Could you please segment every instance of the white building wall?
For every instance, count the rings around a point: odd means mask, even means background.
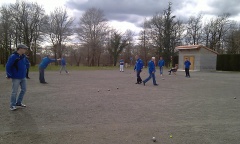
[[[201,55],[200,60],[200,66],[201,64],[200,69],[202,71],[214,71],[216,70],[217,54],[214,53],[204,48],[201,48],[200,51]]]

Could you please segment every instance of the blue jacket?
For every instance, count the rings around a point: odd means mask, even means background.
[[[143,63],[141,59],[139,59],[141,58],[137,59],[134,69],[134,70],[139,71],[141,71],[143,67]]]
[[[124,60],[121,59],[120,61],[120,65],[124,65]]]
[[[158,61],[158,65],[159,67],[163,67],[165,65],[165,61],[163,59]]]
[[[190,61],[186,60],[184,63],[186,69],[187,67],[189,69],[191,64]]]
[[[27,63],[26,57],[23,53],[23,55],[20,55],[16,52],[14,52],[9,58],[6,65],[6,74],[8,78],[18,79],[22,79],[26,77]]]
[[[44,69],[48,66],[49,63],[57,61],[55,59],[51,59],[48,57],[44,57],[39,65],[39,68]]]
[[[151,59],[148,63],[149,74],[152,74],[150,73],[155,72],[155,65],[153,61]]]
[[[66,62],[64,58],[62,58],[61,61],[61,65],[64,66],[66,65]]]

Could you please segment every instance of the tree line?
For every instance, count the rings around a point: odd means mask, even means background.
[[[185,23],[172,14],[172,3],[170,2],[165,10],[161,12],[157,12],[150,18],[145,20],[142,25],[142,30],[137,36],[133,31],[129,30],[122,32],[109,26],[103,10],[96,8],[90,8],[83,13],[79,19],[69,16],[65,8],[55,8],[50,14],[46,14],[44,8],[37,3],[22,1],[14,4],[5,5],[0,8],[0,63],[4,65],[12,52],[15,51],[17,44],[22,43],[26,44],[29,48],[30,61],[33,66],[39,62],[36,60],[47,54],[58,58],[63,56],[67,57],[70,64],[75,65],[99,66],[104,65],[117,65],[120,58],[124,59],[126,63],[134,64],[134,55],[139,54],[146,65],[148,60],[153,56],[163,56],[167,64],[170,65],[173,56],[177,55],[175,47],[181,45],[195,45],[202,44],[219,53],[240,54],[240,25],[235,21],[230,20],[230,15],[225,13],[209,20],[203,21],[203,14],[192,16]],[[70,43],[74,37],[78,42]],[[47,43],[49,46],[42,46],[43,43]]]

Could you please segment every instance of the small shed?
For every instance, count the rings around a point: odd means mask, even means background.
[[[216,69],[217,56],[218,54],[217,52],[210,49],[202,45],[189,45],[185,46],[179,46],[175,48],[179,51],[179,69],[182,70],[180,69],[184,70],[184,62],[187,57],[190,62],[191,62],[190,70],[195,71],[215,71]]]

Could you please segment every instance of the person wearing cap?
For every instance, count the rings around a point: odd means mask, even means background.
[[[44,76],[44,72],[48,65],[49,64],[53,62],[57,62],[55,61],[60,60],[62,59],[50,59],[48,54],[46,57],[44,57],[39,65],[39,79],[40,83],[44,84],[48,84],[47,83],[45,80]]]
[[[28,49],[28,47],[27,46],[23,44],[19,44],[17,47],[17,52],[16,50],[13,54],[12,53],[8,59],[6,66],[6,78],[8,79],[12,79],[12,90],[10,102],[10,110],[12,110],[13,111],[17,109],[17,106],[22,107],[26,107],[26,105],[22,103],[26,90],[26,76],[27,66],[28,62],[27,62],[25,54]],[[20,85],[21,90],[18,96],[17,98],[18,91],[18,88]]]
[[[155,74],[156,70],[155,69],[155,57],[151,57],[153,58],[148,62],[148,65],[149,77],[144,80],[143,83],[145,87],[146,82],[148,82],[152,77],[153,81],[153,85],[155,86],[159,85],[156,83]]]

